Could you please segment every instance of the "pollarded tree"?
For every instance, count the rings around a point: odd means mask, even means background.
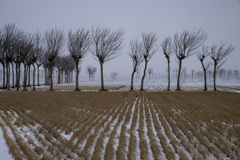
[[[32,52],[31,59],[34,71],[33,69],[33,91],[35,91],[35,69],[36,71],[35,67],[35,63],[36,64],[38,59],[40,58],[42,53],[43,53],[42,44],[42,38],[40,33],[38,31],[34,36],[34,51]],[[38,85],[39,83],[39,66],[38,68]]]
[[[75,62],[76,68],[76,84],[75,91],[79,91],[78,83],[78,79],[79,71],[78,72],[79,61],[83,58],[84,58],[88,51],[90,44],[90,38],[89,31],[88,31],[83,28],[81,30],[80,28],[75,32],[69,31],[68,36],[68,48],[71,55]]]
[[[225,63],[227,59],[226,59],[229,54],[234,50],[234,47],[231,45],[230,45],[226,47],[226,44],[221,44],[218,46],[214,44],[215,45],[212,45],[209,52],[208,53],[208,54],[210,57],[214,62],[214,71],[213,75],[214,81],[214,91],[218,90],[216,88],[216,73],[219,68]]]
[[[161,44],[162,51],[165,56],[167,60],[168,66],[168,85],[167,89],[169,92],[170,88],[170,57],[173,52],[172,40],[171,37],[166,37],[168,38],[165,38]]]
[[[15,51],[15,45],[17,29],[15,24],[7,24],[3,27],[2,31],[3,45],[3,56],[5,60],[6,64],[6,71],[7,81],[6,86],[10,91],[10,65],[13,61],[13,59]]]
[[[30,35],[27,33],[22,32],[24,31],[19,30],[17,33],[17,40],[15,44],[15,49],[16,51],[14,55],[14,59],[16,66],[15,72],[16,78],[16,85],[17,89],[16,90],[18,91],[20,87],[21,71],[21,66],[22,62],[23,64],[27,61],[25,61],[28,56],[29,53],[25,50],[27,50],[27,45],[30,43],[31,39]],[[25,69],[25,64],[24,67]]]
[[[142,42],[139,42],[137,38],[136,40],[132,41],[130,41],[130,52],[128,53],[132,60],[133,64],[133,71],[131,77],[131,82],[130,91],[134,90],[133,89],[133,81],[135,72],[137,71],[140,65],[143,61],[143,58],[144,50]]]
[[[50,87],[50,91],[53,91],[53,70],[54,62],[57,56],[61,53],[62,53],[64,47],[65,41],[65,36],[63,30],[62,30],[55,28],[56,29],[47,30],[45,33],[45,56],[46,56],[50,66],[50,81],[51,79]]]
[[[24,35],[23,40],[26,41],[23,47],[22,51],[19,52],[22,62],[24,66],[24,86],[23,90],[26,91],[27,83],[27,67],[29,59],[29,56],[31,56],[31,52],[32,53],[34,49],[33,38],[30,34],[26,33],[24,33]]]
[[[197,56],[199,60],[201,63],[204,73],[204,91],[207,91],[207,82],[206,73],[209,68],[211,64],[210,62],[206,61],[205,62],[203,61],[207,58],[208,54],[208,47],[206,46],[202,46],[202,50],[198,52]]]
[[[141,82],[141,86],[140,91],[143,91],[144,90],[143,87],[145,75],[146,75],[147,65],[149,61],[156,52],[158,49],[157,44],[156,46],[157,40],[156,33],[152,32],[148,33],[142,33],[142,37],[144,49],[143,57],[145,62],[144,71]]]
[[[204,31],[200,29],[197,31],[193,30],[186,30],[184,31],[180,34],[176,33],[174,36],[174,51],[178,60],[179,70],[178,68],[177,86],[177,90],[181,90],[180,85],[180,76],[182,65],[182,60],[183,60],[195,54],[197,52],[195,52],[202,44],[207,39],[207,35]]]
[[[96,29],[92,28],[92,37],[93,43],[91,48],[91,52],[98,61],[99,61],[101,70],[101,91],[102,91],[106,90],[104,89],[103,70],[103,64],[106,62],[111,60],[119,55],[120,50],[122,46],[123,40],[123,36],[124,32],[122,29],[114,31],[112,31],[108,28],[101,28],[97,27]]]

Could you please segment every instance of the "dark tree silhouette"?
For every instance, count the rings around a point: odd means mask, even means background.
[[[134,90],[133,89],[133,81],[135,72],[137,71],[140,65],[143,61],[143,58],[144,50],[142,42],[139,42],[137,38],[136,40],[132,41],[130,41],[130,52],[127,54],[131,57],[133,64],[133,71],[131,77],[131,82],[130,91]]]
[[[210,57],[214,62],[214,71],[213,75],[214,83],[214,91],[218,90],[216,88],[216,73],[219,68],[225,63],[227,59],[226,59],[229,54],[234,50],[234,47],[232,45],[226,46],[226,44],[221,44],[218,46],[214,44],[211,47],[209,52],[208,53],[208,54]]]
[[[166,37],[168,38],[165,38],[161,44],[162,51],[165,56],[167,60],[168,66],[168,85],[167,89],[169,92],[170,88],[170,57],[173,52],[172,40],[171,37]]]
[[[175,33],[174,38],[174,51],[178,60],[179,70],[178,68],[177,86],[177,90],[181,90],[180,85],[180,76],[182,65],[182,60],[186,59],[187,58],[196,53],[195,51],[198,49],[207,38],[207,34],[202,30],[200,29],[197,31],[193,30],[186,30],[181,33],[182,34]]]
[[[202,50],[198,52],[197,56],[199,60],[201,63],[204,73],[204,91],[207,91],[207,77],[206,73],[209,68],[211,64],[210,62],[206,61],[205,62],[203,61],[207,58],[208,54],[208,47],[206,46],[202,46]]]
[[[64,45],[65,41],[65,36],[63,31],[59,29],[55,28],[56,29],[47,30],[45,33],[45,57],[46,55],[48,62],[49,60],[50,70],[50,79],[51,81],[50,86],[50,90],[48,91],[53,91],[53,68],[54,62],[56,58],[63,50]]]
[[[6,79],[7,81],[6,86],[9,91],[10,89],[10,64],[12,64],[15,51],[15,46],[17,31],[16,25],[14,24],[7,24],[3,27],[2,31],[3,45],[3,58],[5,62],[6,66]]]
[[[146,75],[147,65],[149,61],[156,52],[158,49],[157,45],[156,47],[157,40],[156,33],[152,32],[148,33],[142,33],[142,37],[144,49],[144,52],[143,57],[145,62],[144,71],[141,82],[141,86],[140,91],[143,91],[144,90],[143,87],[145,75]]]
[[[68,48],[71,55],[75,62],[76,68],[76,84],[75,91],[79,91],[78,82],[78,77],[79,73],[78,69],[79,61],[83,58],[84,58],[88,51],[90,44],[90,38],[89,31],[86,31],[84,28],[80,29],[80,28],[75,32],[69,31],[68,36]]]
[[[38,31],[36,34],[35,32],[34,39],[34,50],[31,55],[31,59],[33,67],[33,91],[35,91],[35,69],[36,71],[35,67],[35,63],[36,64],[38,59],[40,58],[43,51],[42,47],[42,43],[41,45],[42,41],[41,35]],[[38,85],[39,83],[39,66],[38,68]]]
[[[91,52],[98,61],[99,61],[101,70],[101,91],[102,91],[106,90],[104,89],[103,70],[103,64],[106,62],[111,60],[119,55],[121,47],[122,47],[124,31],[120,29],[120,30],[111,31],[109,28],[101,28],[97,27],[96,29],[92,28],[92,36],[93,44],[91,47]]]
[[[24,80],[23,84],[24,82],[23,90],[26,91],[27,83],[27,66],[29,62],[27,61],[29,61],[29,57],[33,51],[34,49],[33,38],[30,34],[26,33],[25,35],[23,32],[24,35],[22,40],[26,41],[22,51],[20,52],[19,53],[21,57],[23,65],[24,65]]]

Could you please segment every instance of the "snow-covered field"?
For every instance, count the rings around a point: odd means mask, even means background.
[[[240,100],[240,94],[227,92],[127,92],[124,91],[120,92],[0,92],[0,125],[2,137],[0,142],[1,152],[0,159],[17,159],[52,159],[56,158],[63,159],[171,159],[237,159],[240,155],[240,112],[239,108]],[[5,158],[2,156],[9,156]]]

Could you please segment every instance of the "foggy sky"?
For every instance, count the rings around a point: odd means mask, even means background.
[[[142,32],[148,32],[153,31],[157,33],[158,37],[158,44],[160,44],[165,37],[170,36],[177,32],[180,32],[186,29],[202,29],[209,35],[205,45],[219,44],[221,42],[234,45],[235,49],[229,57],[223,68],[230,69],[236,69],[240,70],[240,6],[240,0],[203,0],[199,1],[195,0],[180,0],[171,1],[153,0],[149,1],[145,0],[123,0],[119,1],[111,0],[91,0],[87,1],[83,0],[53,0],[49,1],[45,0],[40,1],[30,0],[0,0],[0,26],[2,28],[6,24],[16,23],[17,27],[32,33],[39,31],[43,34],[46,29],[50,29],[56,27],[64,29],[66,36],[69,30],[76,31],[80,26],[90,30],[92,26],[109,27],[112,29],[118,29],[122,28],[125,30],[124,39],[124,45],[120,56],[115,59],[104,64],[104,75],[110,75],[111,72],[117,72],[121,75],[129,75],[132,71],[132,62],[130,58],[127,54],[129,50],[129,41],[138,37],[141,38]],[[155,72],[166,73],[167,66],[167,62],[161,51],[160,47],[158,51],[149,62],[148,67],[152,67]],[[90,52],[81,62],[81,66],[82,70],[80,75],[86,74],[86,66],[91,65],[98,67],[98,76],[100,71],[99,63],[94,58]],[[198,70],[202,70],[201,65],[195,54],[190,58],[183,61],[183,67],[187,67],[187,73],[193,69]],[[176,59],[174,54],[171,59],[171,68],[177,67]],[[64,54],[69,54],[66,46]]]

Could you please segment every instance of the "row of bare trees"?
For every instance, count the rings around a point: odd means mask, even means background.
[[[122,47],[124,31],[121,29],[113,31],[108,28],[92,27],[91,31],[81,28],[74,32],[70,30],[68,33],[67,45],[69,56],[61,56],[64,51],[66,40],[66,38],[63,30],[56,28],[46,30],[43,37],[38,31],[34,34],[26,33],[16,28],[15,24],[6,24],[0,31],[0,61],[3,67],[3,84],[2,88],[6,88],[10,89],[10,67],[12,64],[12,87],[16,87],[18,91],[20,86],[21,66],[22,64],[24,67],[24,73],[23,90],[26,90],[26,86],[30,86],[30,74],[31,66],[33,66],[33,90],[35,90],[35,71],[37,65],[38,75],[38,86],[39,84],[39,68],[42,64],[45,72],[45,83],[50,83],[50,91],[53,90],[53,70],[55,66],[58,71],[58,84],[63,80],[63,71],[65,74],[65,81],[70,82],[71,76],[72,78],[74,67],[76,72],[76,85],[75,90],[78,91],[79,63],[87,54],[89,52],[91,52],[100,65],[101,77],[101,90],[104,91],[103,64],[118,56]],[[147,69],[147,64],[160,47],[167,60],[168,68],[168,85],[167,90],[170,90],[170,58],[174,53],[178,63],[177,90],[181,90],[180,85],[180,77],[183,60],[197,53],[199,59],[202,65],[205,79],[204,90],[207,90],[206,79],[206,70],[210,67],[210,63],[206,61],[207,56],[212,59],[214,67],[214,72],[213,76],[214,80],[214,90],[216,90],[216,71],[226,62],[226,58],[234,49],[233,45],[220,44],[220,46],[215,45],[209,46],[203,46],[203,43],[207,40],[207,35],[202,29],[197,30],[185,30],[180,33],[175,33],[173,37],[166,37],[159,45],[157,41],[157,36],[155,32],[142,33],[142,40],[137,39],[130,41],[130,49],[129,54],[133,62],[133,70],[131,78],[131,83],[130,90],[133,90],[133,80],[135,72],[137,71],[142,62],[144,62],[144,69],[141,81],[141,86],[140,90],[144,90],[143,87]],[[17,78],[14,84],[14,74]],[[15,75],[14,73],[14,64],[15,65]],[[92,69],[88,69],[95,73]],[[200,46],[203,49],[199,50]]]
[[[168,37],[164,39],[160,45],[162,52],[165,56],[167,60],[168,68],[168,83],[167,90],[170,91],[170,56],[174,53],[176,57],[178,64],[177,89],[177,90],[181,90],[180,85],[180,78],[183,60],[197,53],[198,58],[202,65],[204,73],[204,90],[207,90],[206,77],[206,70],[210,68],[210,63],[205,60],[208,56],[212,59],[214,67],[214,71],[213,75],[214,81],[214,90],[216,90],[216,73],[219,68],[226,62],[226,58],[235,48],[231,45],[227,46],[226,44],[221,44],[218,46],[214,44],[211,46],[203,46],[203,43],[207,40],[207,35],[204,31],[200,29],[196,31],[197,30],[185,30],[180,33],[175,33],[173,37]],[[141,90],[143,90],[143,84],[148,62],[156,51],[158,51],[156,34],[152,32],[148,33],[142,33],[142,41],[137,40],[130,41],[130,50],[129,55],[133,62],[133,70],[131,78],[131,83],[130,90],[133,90],[133,81],[134,75],[137,70],[142,62],[145,61],[144,70],[141,83]],[[202,49],[200,51],[199,49],[202,45]]]
[[[7,24],[1,29],[0,30],[0,61],[3,67],[3,81],[2,88],[6,88],[10,91],[10,67],[12,64],[12,87],[16,87],[18,91],[20,86],[21,70],[21,65],[25,66],[24,67],[24,72],[23,76],[24,76],[23,86],[24,86],[23,90],[26,90],[27,84],[27,78],[28,80],[28,86],[30,86],[30,74],[31,66],[33,66],[34,70],[33,74],[34,78],[33,79],[33,90],[35,90],[35,69],[36,65],[37,65],[39,69],[39,58],[42,52],[43,51],[41,45],[40,47],[41,39],[40,33],[36,33],[31,35],[30,33],[26,33],[16,28],[15,24]],[[39,77],[38,79],[38,85],[39,83]],[[15,72],[14,69],[14,64],[15,66]],[[39,76],[39,71],[38,74]]]
[[[101,90],[104,90],[103,67],[104,63],[118,56],[120,52],[119,52],[122,46],[124,32],[122,29],[114,31],[112,31],[108,28],[92,28],[91,32],[80,27],[76,32],[70,31],[68,33],[68,50],[71,56],[62,57],[66,41],[64,31],[57,28],[46,30],[43,37],[39,32],[35,34],[26,33],[18,29],[15,24],[7,24],[0,31],[0,61],[3,67],[3,84],[2,88],[8,88],[10,91],[10,67],[11,63],[14,71],[14,63],[16,67],[15,73],[12,71],[12,80],[14,81],[14,75],[16,75],[16,86],[18,91],[20,86],[21,66],[22,64],[24,67],[24,73],[23,90],[25,90],[28,85],[30,88],[30,74],[31,66],[33,66],[33,90],[35,90],[35,68],[38,67],[38,86],[39,84],[39,68],[42,64],[45,74],[45,82],[46,84],[50,83],[50,91],[53,91],[53,70],[55,66],[58,70],[58,83],[61,83],[61,76],[65,71],[65,77],[69,77],[68,75],[72,75],[73,67],[76,69],[76,86],[75,90],[78,91],[79,61],[85,57],[88,52],[91,52],[99,62],[101,70]],[[93,71],[95,75],[96,70],[94,67]],[[74,62],[76,66],[73,66]],[[29,83],[27,84],[27,78]]]

